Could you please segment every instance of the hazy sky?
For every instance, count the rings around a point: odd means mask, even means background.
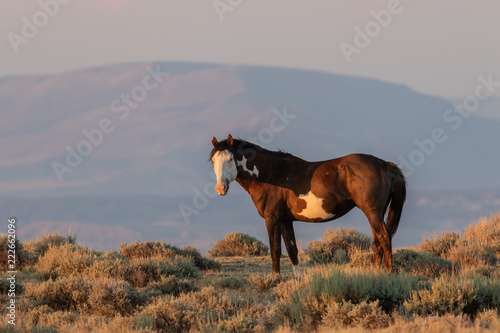
[[[126,62],[175,61],[209,62],[277,66],[320,70],[335,73],[377,78],[387,81],[406,84],[419,91],[452,98],[460,98],[473,94],[478,76],[491,74],[500,82],[500,2],[496,0],[359,0],[352,1],[318,0],[206,0],[202,1],[170,0],[39,0],[2,0],[0,15],[0,77],[22,74],[51,74],[75,69]],[[341,42],[350,57],[350,64],[340,48]],[[370,36],[365,36],[367,27]],[[38,31],[32,29],[32,23]]]

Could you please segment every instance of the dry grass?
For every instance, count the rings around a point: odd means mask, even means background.
[[[448,233],[426,240],[417,248],[397,250],[394,254],[395,274],[372,268],[374,256],[367,245],[366,236],[344,229],[327,232],[324,238],[309,247],[308,254],[321,260],[307,260],[307,255],[300,255],[304,275],[294,278],[289,258],[282,258],[282,275],[272,275],[270,256],[241,256],[204,258],[196,248],[186,247],[179,248],[160,242],[123,244],[119,251],[97,252],[77,245],[74,237],[64,237],[57,234],[45,235],[39,240],[21,244],[26,261],[18,273],[17,326],[0,323],[0,331],[11,332],[248,332],[295,332],[300,331],[335,332],[500,332],[500,215],[467,227],[462,233]],[[0,284],[2,301],[6,300],[6,285]],[[1,307],[0,313],[5,319],[6,309]]]

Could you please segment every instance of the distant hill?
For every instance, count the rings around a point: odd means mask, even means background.
[[[405,86],[369,79],[294,69],[183,63],[153,63],[120,65],[74,71],[52,76],[9,77],[0,79],[0,115],[4,121],[0,123],[0,193],[3,210],[25,222],[26,235],[37,235],[39,231],[72,224],[79,233],[88,234],[88,241],[106,246],[137,238],[165,237],[169,240],[204,242],[203,249],[211,242],[231,231],[264,234],[264,228],[248,196],[236,185],[232,186],[228,197],[211,199],[187,225],[178,208],[180,203],[192,206],[195,193],[204,193],[210,189],[212,169],[207,161],[212,135],[222,139],[229,133],[272,149],[282,149],[308,160],[321,160],[356,152],[368,153],[396,162],[423,155],[422,163],[408,178],[409,197],[417,198],[420,192],[426,200],[412,201],[403,219],[397,238],[410,226],[412,235],[405,242],[412,242],[431,229],[447,229],[454,223],[466,225],[469,214],[483,215],[499,209],[500,203],[484,204],[481,200],[488,192],[497,193],[500,186],[500,130],[500,118],[494,114],[499,100],[491,98],[475,115],[463,120],[455,131],[443,117],[453,103],[439,97],[420,94]],[[448,139],[443,143],[435,144],[434,152],[428,156],[421,152],[438,127]],[[471,202],[478,202],[479,208],[461,204],[456,193],[474,193]],[[307,231],[318,228],[312,237],[334,223],[308,227]],[[369,226],[364,217],[354,214],[352,219],[360,219],[359,225]],[[347,225],[352,222],[349,215],[338,222]],[[435,208],[436,200],[445,200],[448,204]]]

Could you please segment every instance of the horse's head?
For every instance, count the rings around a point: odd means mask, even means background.
[[[214,166],[214,170],[217,180],[216,189],[219,195],[223,196],[226,195],[229,188],[229,184],[236,179],[238,174],[236,162],[232,153],[233,143],[233,138],[229,134],[228,139],[220,142],[219,143],[215,137],[211,140],[214,147],[211,153],[211,160]]]

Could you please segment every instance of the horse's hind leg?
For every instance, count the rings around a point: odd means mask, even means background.
[[[293,221],[289,221],[291,222],[286,222],[282,223],[282,234],[288,254],[293,266],[293,272],[296,277],[301,277],[302,273],[299,266],[298,257],[298,250],[294,232],[293,225]]]
[[[291,261],[294,266],[298,265],[298,252],[294,231],[293,226],[293,222],[283,222],[281,226],[282,230],[282,234],[283,238],[288,254]]]
[[[383,220],[383,215],[373,211],[371,212],[365,212],[365,216],[366,215],[371,225],[374,242],[374,249],[376,257],[375,261],[375,265],[380,268],[383,253],[385,267],[390,273],[392,270],[392,241],[386,226]]]

